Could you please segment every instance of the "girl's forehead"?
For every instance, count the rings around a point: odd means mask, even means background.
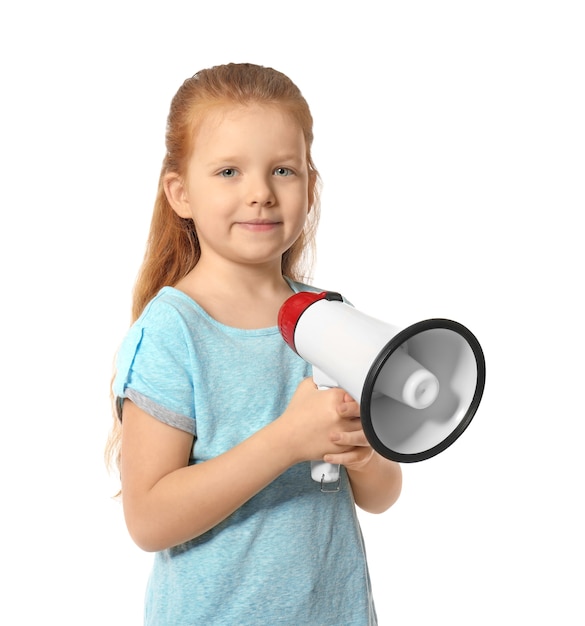
[[[266,103],[260,103],[254,102],[249,104],[231,103],[223,103],[214,105],[208,108],[201,118],[199,126],[217,127],[223,122],[227,122],[236,123],[248,120],[250,116],[259,115],[275,115],[282,118],[289,124],[296,121],[290,112],[283,105]]]
[[[222,103],[208,108],[203,112],[195,126],[193,138],[194,143],[220,137],[227,139],[235,139],[241,128],[245,126],[256,128],[261,133],[270,125],[273,129],[275,123],[277,127],[285,128],[296,136],[298,134],[302,135],[302,129],[296,118],[284,107],[278,104],[260,103],[241,104],[237,103]]]

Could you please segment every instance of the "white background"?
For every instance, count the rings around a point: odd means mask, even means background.
[[[396,506],[381,516],[361,515],[381,625],[583,624],[584,495],[583,232],[585,153],[585,22],[578,1],[418,1],[176,2],[53,2],[4,3],[0,12],[0,102],[2,331],[2,530],[0,623],[138,626],[150,560],[127,537],[119,505],[109,499],[118,483],[106,475],[101,456],[110,421],[108,390],[113,355],[129,321],[130,290],[141,258],[162,157],[165,120],[171,98],[183,79],[204,67],[230,61],[252,61],[286,72],[304,91],[315,117],[315,158],[325,184],[315,284],[344,293],[359,309],[402,327],[429,317],[450,317],[468,326],[481,341],[487,360],[486,392],[478,413],[465,435],[443,454],[424,463],[404,466],[404,492]]]

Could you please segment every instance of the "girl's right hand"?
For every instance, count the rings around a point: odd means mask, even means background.
[[[312,378],[306,378],[299,384],[287,408],[278,421],[286,428],[287,445],[293,463],[322,459],[327,454],[337,454],[350,450],[353,446],[340,446],[334,442],[339,433],[360,431],[361,427],[359,405],[341,388],[318,389]]]

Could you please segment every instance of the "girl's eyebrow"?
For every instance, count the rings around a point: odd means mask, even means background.
[[[227,164],[241,162],[247,159],[246,155],[225,155],[227,156],[216,157],[207,162],[206,165],[210,167],[218,167]],[[304,155],[300,155],[292,153],[284,153],[276,156],[270,161],[275,163],[284,162],[293,162],[296,164],[304,163],[305,158]]]
[[[304,157],[304,153],[303,155],[299,155],[298,153],[292,152],[287,152],[280,154],[276,155],[276,159],[278,160],[282,160],[291,159],[289,160],[301,159],[301,161]]]
[[[210,166],[215,166],[222,165],[226,163],[230,163],[242,160],[242,156],[224,156],[226,157],[220,156],[222,157],[216,157],[206,163]]]

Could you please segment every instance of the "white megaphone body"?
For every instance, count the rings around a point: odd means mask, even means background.
[[[372,448],[386,458],[399,462],[418,462],[432,457],[449,447],[469,425],[480,403],[485,383],[485,359],[479,342],[467,328],[457,322],[444,319],[428,319],[401,329],[364,314],[348,304],[335,292],[300,292],[288,298],[279,311],[278,326],[285,341],[297,354],[313,365],[313,379],[319,387],[341,387],[360,403],[361,419],[364,432]],[[312,477],[322,484],[339,482],[339,467],[315,460],[312,464]]]

